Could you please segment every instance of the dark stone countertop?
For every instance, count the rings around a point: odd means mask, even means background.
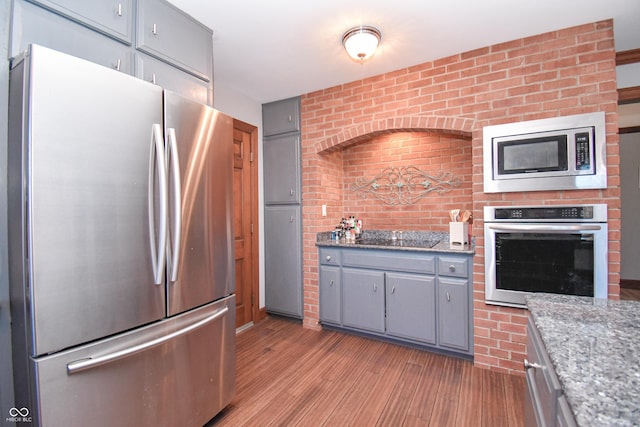
[[[640,301],[619,301],[550,294],[534,294],[526,297],[527,307],[541,336],[570,407],[578,424],[582,426],[640,426]]]
[[[465,254],[475,254],[475,247],[473,244],[469,245],[452,245],[449,241],[449,233],[443,232],[407,231],[403,230],[402,239],[392,240],[392,231],[388,230],[365,230],[360,238],[353,242],[349,242],[345,240],[331,240],[331,232],[322,232],[317,234],[316,246],[329,247],[336,247],[385,250],[414,251]]]

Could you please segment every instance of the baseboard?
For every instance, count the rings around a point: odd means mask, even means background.
[[[621,288],[632,289],[640,290],[640,280],[622,279],[620,281],[620,286]]]

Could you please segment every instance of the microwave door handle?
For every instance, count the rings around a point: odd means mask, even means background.
[[[524,231],[537,232],[549,232],[582,231],[598,231],[603,228],[599,225],[569,225],[547,224],[522,224],[514,225],[492,224],[487,224],[488,228],[495,231],[520,232]]]

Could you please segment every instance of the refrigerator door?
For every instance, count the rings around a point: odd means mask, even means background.
[[[10,133],[10,182],[10,209],[12,213],[10,236],[26,236],[25,240],[12,238],[12,256],[22,259],[12,263],[12,286],[22,286],[29,353],[35,355],[46,354],[136,327],[163,318],[165,310],[164,282],[155,285],[151,245],[160,238],[149,230],[150,201],[150,183],[157,180],[164,161],[162,151],[162,93],[160,88],[98,65],[38,46],[32,46],[25,59],[14,68],[11,75],[12,95],[24,93],[22,100],[11,99],[11,110],[17,109],[16,120],[23,120],[15,135]],[[160,154],[156,154],[157,137],[160,138]],[[22,176],[26,181],[22,184],[15,184]],[[156,270],[164,268],[156,262]],[[155,123],[156,139],[152,138]]]
[[[32,415],[42,426],[154,426],[202,426],[230,402],[235,392],[235,295],[227,298],[178,316],[105,340],[34,360],[32,366],[37,383],[38,414]]]
[[[232,204],[233,160],[233,125],[232,118],[210,107],[196,103],[169,91],[165,91],[165,135],[167,150],[169,193],[169,239],[167,264],[168,284],[167,314],[171,316],[235,292],[233,245],[233,208]]]

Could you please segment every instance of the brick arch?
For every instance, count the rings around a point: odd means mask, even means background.
[[[411,116],[388,118],[352,126],[344,129],[337,134],[315,143],[315,153],[320,154],[335,151],[379,135],[400,132],[435,132],[463,137],[471,139],[476,120],[469,118],[437,116],[431,116]]]

